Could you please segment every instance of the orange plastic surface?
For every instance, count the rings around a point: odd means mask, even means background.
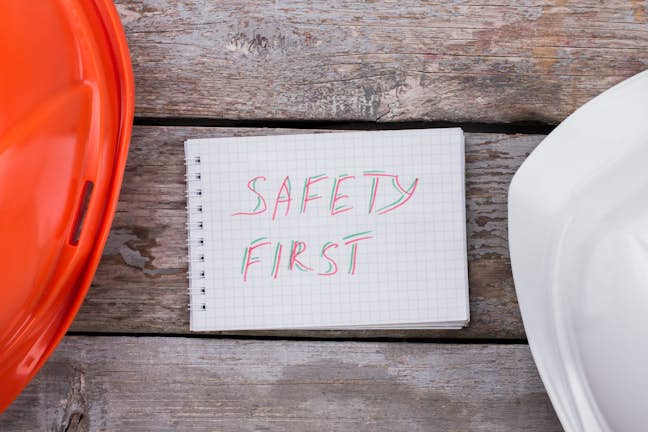
[[[99,261],[114,214],[127,155],[134,109],[134,84],[126,40],[112,1],[92,0],[0,1],[0,178],[0,413],[10,404],[43,364],[66,332],[85,296]]]

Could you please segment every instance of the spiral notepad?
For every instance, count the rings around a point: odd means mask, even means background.
[[[190,328],[195,331],[259,329],[392,328],[460,328],[469,320],[464,189],[464,138],[460,128],[395,131],[334,133],[187,140],[186,145],[190,305]]]

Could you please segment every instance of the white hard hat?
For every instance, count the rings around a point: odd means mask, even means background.
[[[509,191],[509,242],[514,279],[527,337],[540,374],[563,426],[568,431],[645,431],[648,426],[648,70],[612,88],[583,106],[556,128],[529,157],[515,175]]]

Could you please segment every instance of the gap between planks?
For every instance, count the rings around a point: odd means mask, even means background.
[[[174,333],[153,332],[149,333],[141,332],[135,333],[123,332],[73,331],[67,331],[66,336],[85,337],[127,337],[150,338],[180,338],[203,339],[222,339],[248,341],[288,341],[319,342],[323,341],[332,342],[349,342],[406,343],[441,344],[466,345],[528,345],[527,338],[500,339],[496,338],[453,338],[431,337],[396,337],[384,336],[376,337],[326,336],[325,332],[319,337],[310,332],[304,335],[284,334],[280,333],[276,334],[226,334],[210,332]]]
[[[269,129],[267,128],[288,129],[359,131],[396,130],[438,128],[460,128],[466,133],[485,133],[515,135],[519,134],[526,135],[547,135],[558,125],[538,122],[490,123],[468,122],[430,121],[413,121],[384,123],[371,121],[304,120],[278,120],[272,119],[250,120],[220,119],[201,117],[135,117],[133,125],[140,126],[195,127]]]

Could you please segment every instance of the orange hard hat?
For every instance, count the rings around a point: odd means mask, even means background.
[[[84,298],[101,256],[114,214],[126,160],[134,110],[134,84],[126,40],[116,11],[110,0],[41,0],[0,2],[0,135],[0,413],[8,406],[41,367],[65,333]]]

